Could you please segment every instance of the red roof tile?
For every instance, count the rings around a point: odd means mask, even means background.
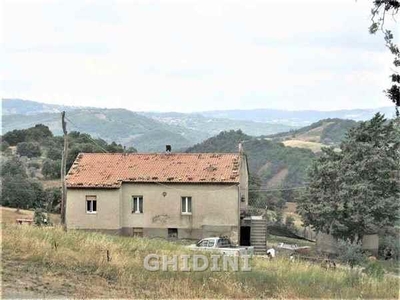
[[[239,154],[225,154],[206,153],[196,154],[182,153],[160,154],[125,154],[117,153],[113,154],[93,153],[80,153],[70,170],[67,176],[67,188],[117,188],[121,186],[122,182],[147,182],[170,183],[239,183]]]

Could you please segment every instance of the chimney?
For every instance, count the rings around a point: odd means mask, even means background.
[[[238,146],[239,150],[239,154],[242,155],[243,155],[244,152],[242,142],[240,142]]]
[[[172,149],[171,145],[166,145],[166,153],[171,153]]]

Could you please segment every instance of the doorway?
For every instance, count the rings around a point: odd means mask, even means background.
[[[243,246],[250,246],[251,228],[250,226],[241,226],[240,229],[240,245]]]

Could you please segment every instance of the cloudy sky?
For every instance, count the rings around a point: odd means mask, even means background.
[[[113,1],[34,1],[2,0],[2,25],[0,69],[1,91],[2,98],[20,98],[58,104],[127,108],[132,110],[179,111],[183,112],[220,109],[274,108],[300,110],[305,109],[329,110],[351,108],[368,108],[391,105],[382,92],[388,85],[392,58],[385,47],[382,36],[369,35],[371,0],[297,0],[253,1],[249,0],[231,1],[141,1],[137,0]]]

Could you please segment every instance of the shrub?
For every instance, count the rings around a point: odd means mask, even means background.
[[[46,212],[42,209],[36,209],[34,212],[34,221],[35,225],[39,226],[46,225],[50,225],[50,223],[49,214],[45,213]]]
[[[41,165],[40,164],[40,163],[36,161],[32,161],[28,163],[28,167],[31,168],[39,169]]]
[[[7,141],[2,140],[0,144],[0,151],[1,151],[3,152],[8,150],[10,145],[9,144]]]
[[[17,153],[21,156],[25,156],[30,158],[33,157],[39,157],[41,154],[40,146],[38,144],[31,142],[22,142],[17,144]]]
[[[339,246],[338,248],[339,252],[338,259],[343,262],[350,265],[351,269],[352,268],[357,265],[360,265],[366,261],[366,258],[363,253],[362,246],[361,248],[361,243],[352,243],[347,241],[339,240]]]
[[[378,279],[381,280],[383,279],[385,273],[384,269],[381,264],[377,261],[373,261],[372,263],[371,261],[363,271],[365,271],[363,272],[370,276]]]
[[[289,215],[286,217],[285,224],[288,229],[294,229],[295,222],[295,218],[293,216]]]

